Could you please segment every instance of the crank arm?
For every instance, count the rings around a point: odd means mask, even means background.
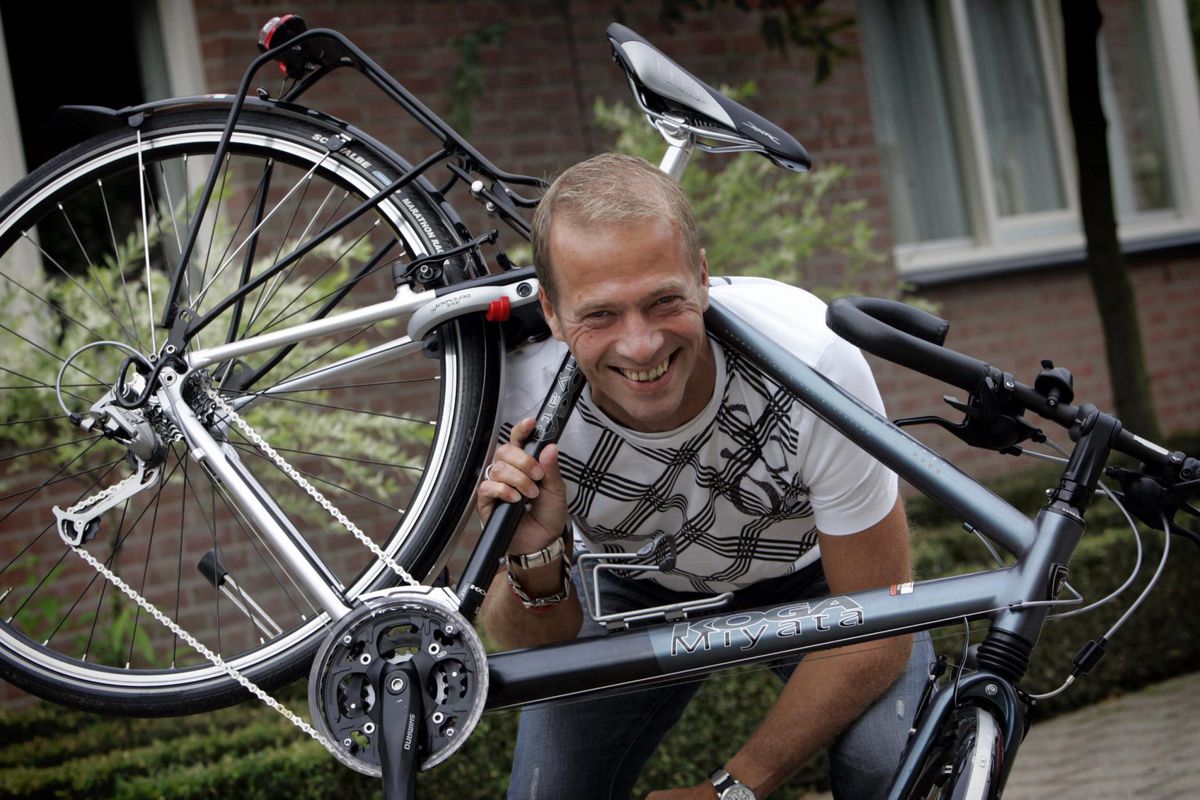
[[[100,517],[109,510],[125,502],[146,488],[157,480],[160,470],[156,467],[149,467],[139,459],[137,470],[134,474],[94,496],[65,511],[54,505],[52,510],[57,520],[60,536],[69,547],[80,547],[84,541],[92,538],[98,529]]]

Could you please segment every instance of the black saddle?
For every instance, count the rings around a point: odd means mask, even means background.
[[[682,68],[638,34],[623,25],[612,23],[607,30],[616,60],[626,72],[646,110],[654,114],[680,116],[702,136],[709,132],[720,141],[728,141],[729,136],[744,140],[779,166],[801,172],[807,171],[811,166],[811,160],[804,147],[786,131],[763,117],[726,97]]]

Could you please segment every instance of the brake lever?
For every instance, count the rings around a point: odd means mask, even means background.
[[[932,424],[942,428],[972,447],[998,451],[1003,454],[1020,455],[1022,451],[1017,445],[1029,439],[1040,443],[1046,440],[1042,431],[1018,414],[1007,413],[997,408],[983,408],[944,394],[943,402],[964,414],[963,422],[955,423],[936,415],[902,418],[892,421],[898,428],[924,424]]]
[[[1187,539],[1200,546],[1200,533],[1185,528],[1174,521],[1176,512],[1181,511],[1200,518],[1200,510],[1187,502],[1187,497],[1200,487],[1200,480],[1195,479],[1183,481],[1168,487],[1162,485],[1157,477],[1141,472],[1113,466],[1105,472],[1117,479],[1123,491],[1115,492],[1115,496],[1131,513],[1148,526],[1160,527],[1165,517],[1170,532]]]

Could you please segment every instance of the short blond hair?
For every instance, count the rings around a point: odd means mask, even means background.
[[[677,181],[640,157],[608,152],[591,158],[567,169],[555,180],[540,201],[533,217],[531,235],[534,264],[539,282],[553,302],[555,296],[550,246],[551,225],[557,220],[566,220],[578,224],[611,224],[662,218],[676,226],[686,253],[698,276],[701,268],[700,235],[691,203]]]

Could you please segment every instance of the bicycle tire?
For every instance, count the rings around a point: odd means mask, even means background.
[[[966,706],[953,710],[952,716],[943,729],[941,738],[921,763],[913,790],[905,796],[910,800],[991,800],[998,796],[1000,771],[1003,761],[1003,738],[994,716],[981,707]]]
[[[109,390],[128,351],[101,344],[63,365],[80,344],[119,340],[146,356],[163,343],[148,321],[161,313],[167,273],[196,209],[195,197],[226,121],[228,107],[153,109],[140,124],[102,133],[40,167],[0,198],[0,346],[7,363],[0,365],[0,676],[43,698],[101,713],[146,716],[191,713],[246,698],[244,689],[169,633],[61,544],[50,506],[68,507],[125,477],[128,446],[77,428],[55,400],[56,370],[64,370],[63,402],[80,415]],[[348,336],[293,348],[274,367],[265,356],[245,356],[240,366],[270,367],[255,384],[225,393],[231,400],[255,399],[244,414],[270,444],[419,579],[438,566],[465,517],[494,425],[500,351],[478,319],[445,326],[433,355],[411,345],[403,358],[320,385],[272,393],[271,386],[400,335],[378,323]],[[268,690],[303,674],[326,629],[324,617],[285,575],[269,549],[189,455],[162,409],[147,408],[142,419],[165,448],[160,480],[102,516],[99,534],[84,547],[254,682]],[[200,313],[406,170],[406,164],[343,123],[254,101],[240,118],[183,287]],[[405,186],[335,238],[289,268],[286,280],[270,280],[206,330],[207,345],[277,329],[317,314],[344,287],[333,313],[394,295],[391,263],[443,251],[461,241],[457,218],[423,180]],[[352,597],[394,583],[396,577],[298,491],[251,442],[231,428],[226,443],[280,507],[296,513],[309,543]],[[193,566],[209,548],[217,552],[245,594],[265,610],[257,624]],[[456,257],[443,263],[443,284],[473,276],[471,261]],[[219,363],[206,373],[217,387],[235,367]],[[389,254],[373,272],[350,278],[381,251]],[[344,144],[332,152],[324,146],[336,134]]]

